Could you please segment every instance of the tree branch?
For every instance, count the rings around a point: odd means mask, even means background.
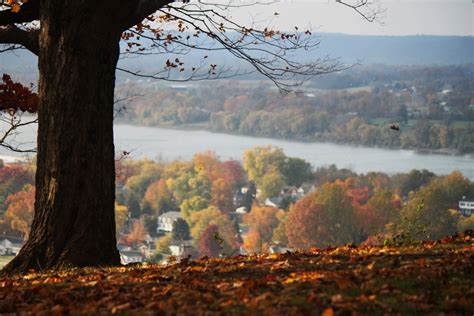
[[[5,28],[0,28],[0,44],[16,44],[20,45],[24,47],[33,53],[33,54],[38,55],[39,51],[39,30],[33,30],[29,31],[23,30],[13,25],[10,25]]]
[[[121,31],[124,31],[136,25],[141,22],[150,15],[154,13],[158,10],[173,2],[177,0],[139,0],[136,4],[132,10],[126,10],[125,14],[126,18],[124,19],[121,27]],[[131,15],[130,12],[134,12]]]
[[[19,12],[12,12],[11,9],[7,9],[0,12],[0,25],[4,26],[16,23],[22,23],[31,22],[39,19],[39,12],[40,0],[30,0],[27,2],[22,4],[20,8]]]

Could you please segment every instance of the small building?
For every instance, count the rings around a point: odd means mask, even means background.
[[[121,251],[120,253],[121,263],[125,265],[127,264],[134,263],[139,263],[144,262],[144,257],[140,251],[136,251],[130,250],[132,251]]]
[[[166,232],[171,232],[173,228],[173,224],[178,218],[182,218],[180,212],[172,211],[163,214],[159,216],[157,222],[158,220],[157,231],[158,233],[163,231]]]
[[[172,255],[178,258],[184,258],[194,253],[194,249],[192,243],[193,242],[189,240],[185,240],[183,241],[172,241],[170,245],[169,246],[170,251]]]
[[[294,250],[292,248],[280,246],[278,245],[271,245],[268,250],[270,254],[281,253],[293,252]]]
[[[241,206],[243,204],[245,197],[245,193],[241,192],[243,191],[243,187],[242,190],[238,190],[234,195],[233,198],[233,202],[235,206]]]
[[[2,236],[1,238],[0,236],[0,255],[17,255],[23,245],[23,239],[15,237],[9,237],[11,236],[6,237]]]
[[[283,200],[281,197],[270,197],[272,198],[268,198],[264,201],[264,205],[267,206],[272,207],[279,208]]]
[[[288,186],[283,188],[280,194],[280,197],[289,197],[295,201],[301,198],[305,195],[305,190],[301,187],[292,186]]]
[[[474,215],[474,200],[468,200],[464,199],[460,201],[459,202],[459,210],[462,215],[466,217],[470,217],[470,216]]]
[[[235,211],[235,213],[242,214],[247,214],[248,212],[247,207],[243,206],[238,208]]]

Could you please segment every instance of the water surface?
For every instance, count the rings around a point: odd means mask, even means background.
[[[448,174],[455,170],[460,170],[469,180],[474,180],[474,159],[473,155],[454,156],[435,154],[423,154],[410,150],[396,150],[353,146],[328,143],[309,143],[279,140],[264,138],[221,134],[204,131],[181,130],[152,127],[143,127],[119,124],[115,126],[115,136],[116,150],[126,150],[131,152],[131,157],[137,159],[145,158],[154,159],[159,157],[166,160],[183,159],[190,159],[196,153],[212,149],[222,160],[233,159],[241,160],[244,151],[255,146],[270,145],[281,147],[287,155],[302,158],[311,163],[315,168],[334,164],[339,168],[349,168],[357,172],[381,171],[391,174],[408,171],[412,169],[427,169],[439,175]],[[16,140],[27,142],[32,142],[36,138],[34,129],[28,127]],[[13,157],[22,157],[20,153],[13,153],[0,147],[0,158],[10,162]]]

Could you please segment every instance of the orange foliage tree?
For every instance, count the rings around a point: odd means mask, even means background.
[[[7,198],[6,203],[8,206],[6,213],[6,217],[10,224],[12,229],[21,232],[25,240],[27,239],[30,233],[30,227],[33,220],[34,209],[35,193],[35,187],[31,185],[26,185],[24,190],[11,195]]]
[[[358,241],[358,225],[355,211],[351,199],[347,194],[344,182],[337,181],[334,183],[327,183],[325,184],[296,203],[290,209],[286,223],[286,231],[290,247],[298,248],[321,247],[344,244]]]
[[[272,207],[266,207],[254,206],[250,213],[244,215],[243,223],[251,228],[244,239],[244,248],[250,252],[262,252],[267,250],[271,242],[274,231],[278,226],[285,215],[285,211]]]

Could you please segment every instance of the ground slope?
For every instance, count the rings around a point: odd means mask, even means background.
[[[285,315],[314,314],[333,315],[354,313],[365,314],[402,313],[473,315],[474,311],[474,238],[469,234],[434,242],[426,242],[410,246],[360,247],[347,246],[322,250],[314,249],[310,252],[246,256],[218,259],[185,260],[166,266],[140,266],[100,269],[80,269],[56,272],[31,273],[24,276],[6,277],[0,278],[0,313],[12,312],[37,314],[85,313],[148,315],[175,314],[250,314]]]

